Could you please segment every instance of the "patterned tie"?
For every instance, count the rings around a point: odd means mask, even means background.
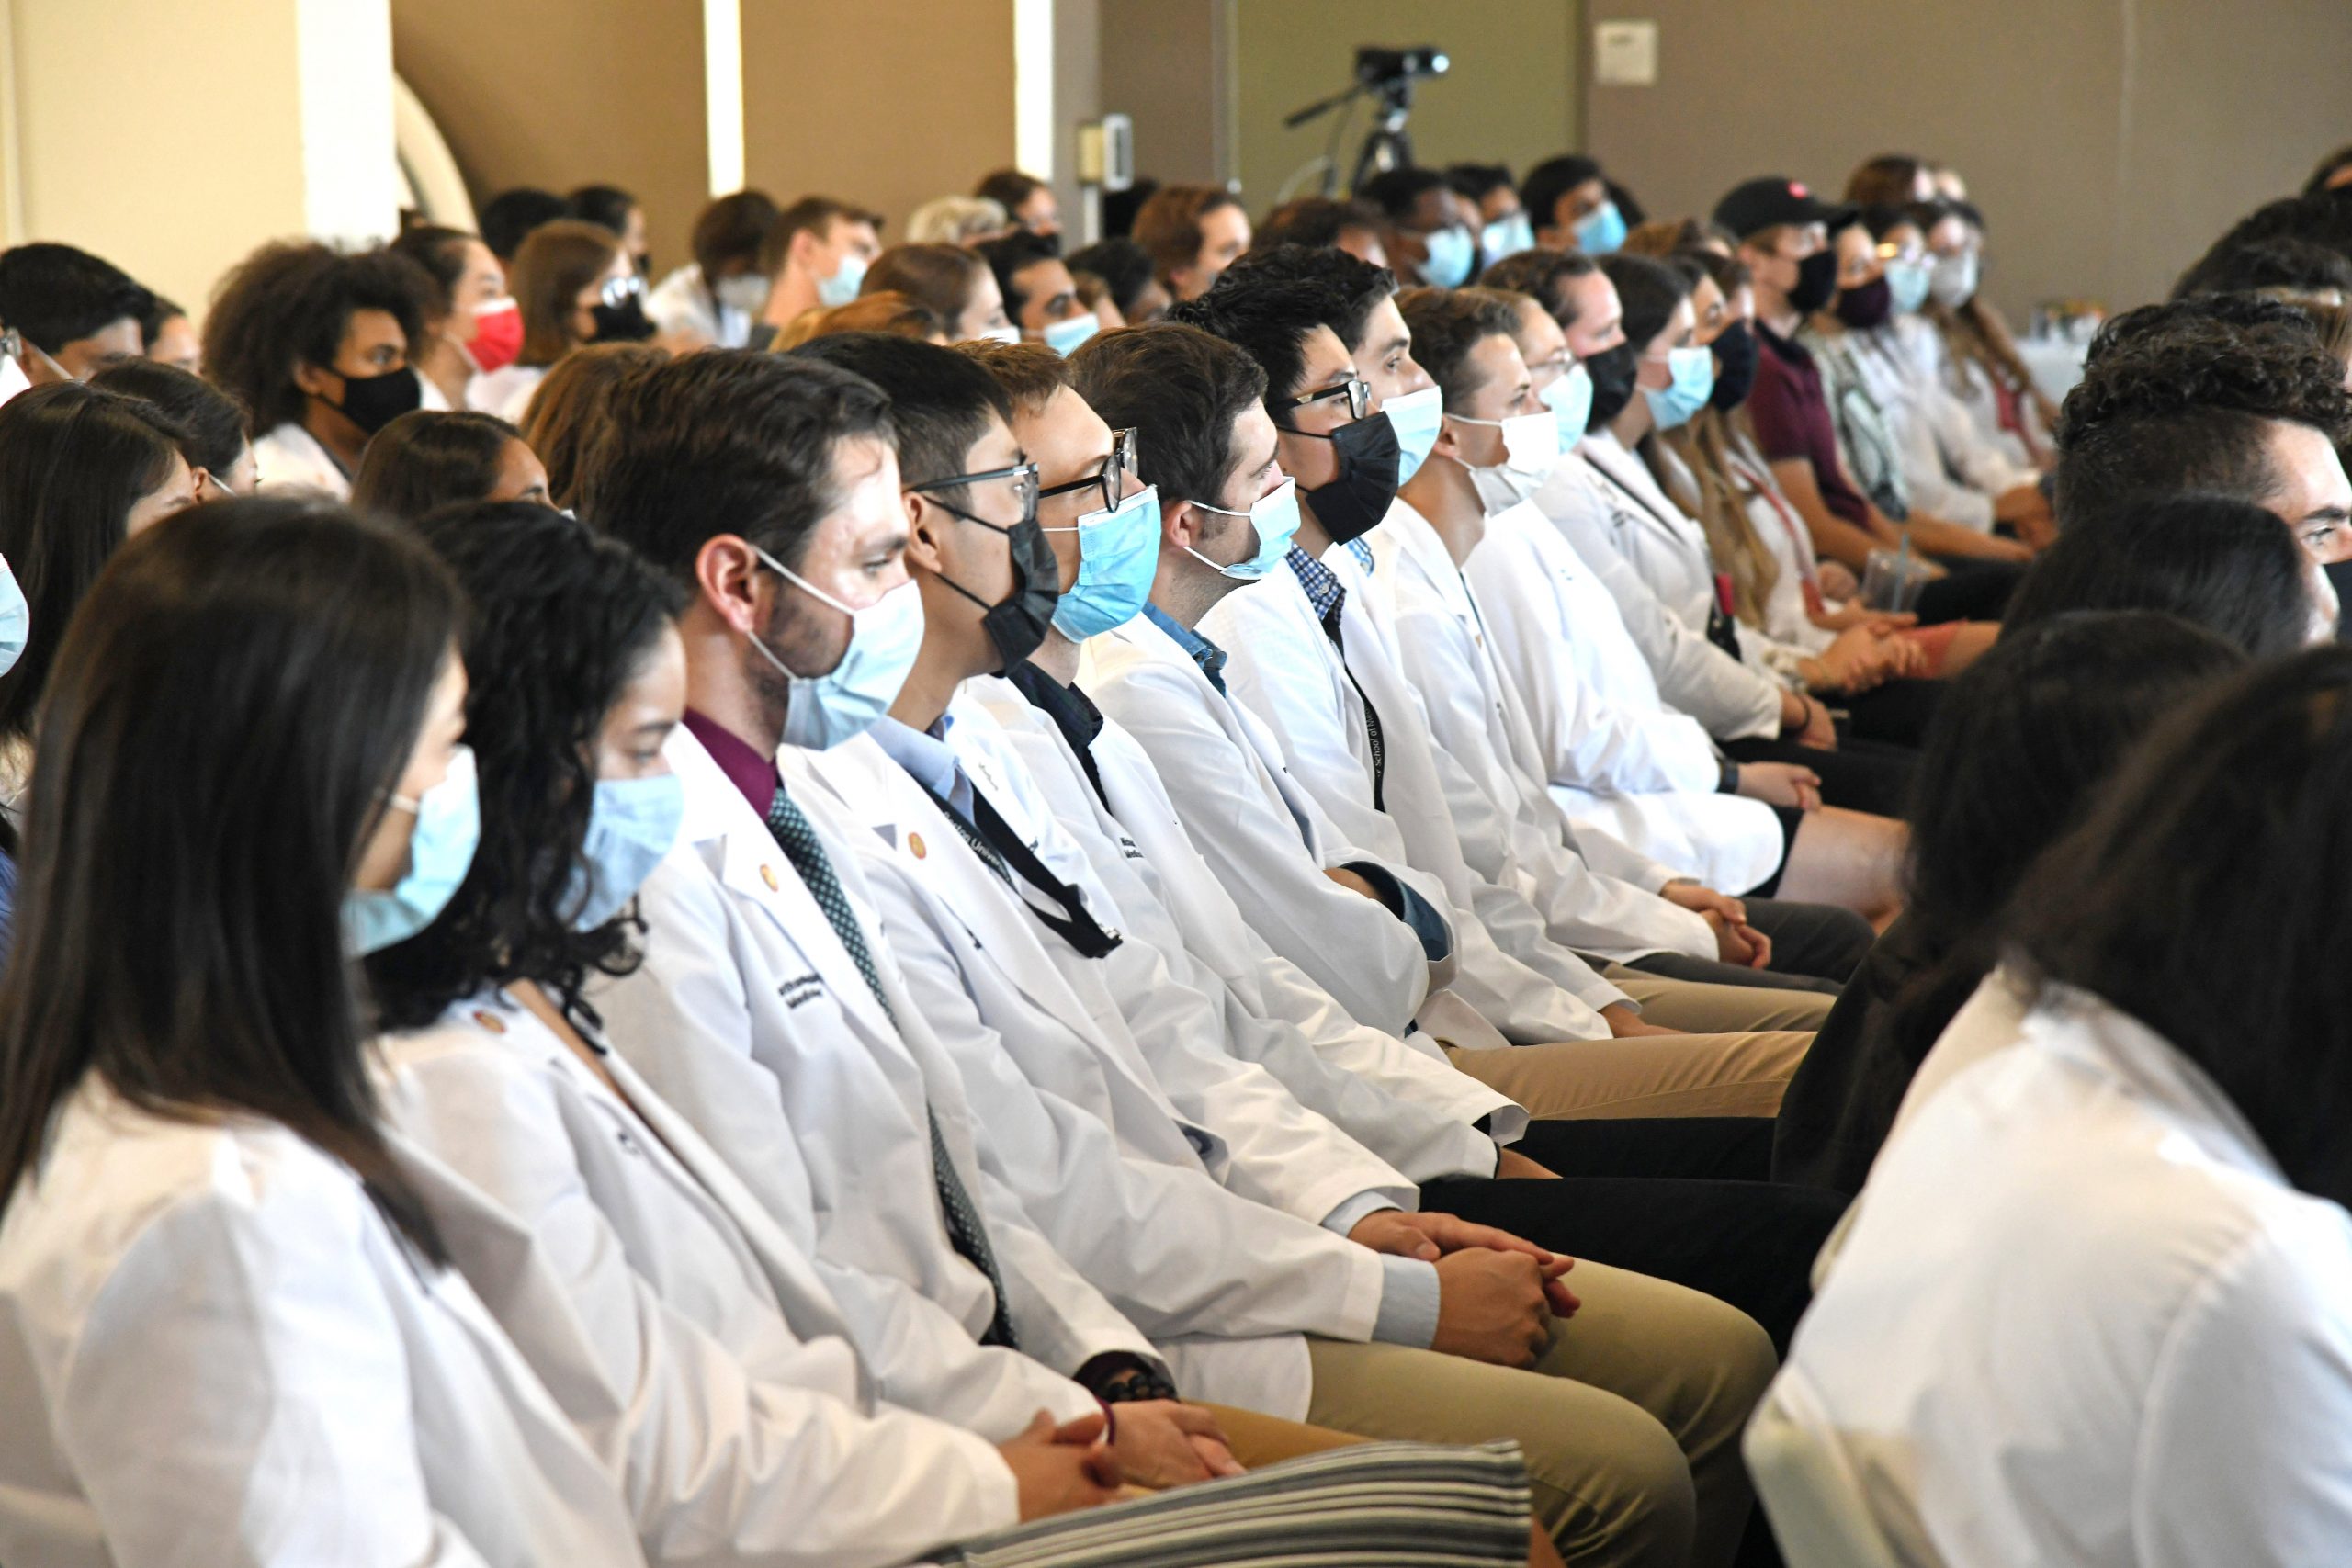
[[[854,916],[833,867],[811,824],[779,781],[765,824],[832,928],[888,1018],[896,1021],[863,931]],[[951,1242],[988,1280],[992,1292],[992,1320],[980,1343],[1014,1348],[1018,1342],[1007,1310],[1004,1285],[979,1215],[950,1157],[936,1116],[925,1106],[936,1185]]]

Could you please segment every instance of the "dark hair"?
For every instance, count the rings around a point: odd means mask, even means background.
[[[67,639],[37,744],[14,951],[0,989],[0,1191],[17,1192],[40,1162],[51,1113],[89,1073],[148,1112],[193,1118],[249,1111],[283,1124],[359,1176],[378,1206],[430,1260],[444,1258],[434,1226],[387,1152],[368,1077],[342,914],[355,866],[413,750],[458,629],[459,596],[447,573],[417,542],[324,502],[248,497],[198,509],[129,544],[93,589]]]
[[[1564,330],[1575,322],[1577,311],[1573,298],[1564,287],[1568,279],[1589,276],[1600,271],[1595,260],[1580,252],[1555,250],[1540,246],[1501,259],[1487,266],[1476,280],[1481,287],[1525,295],[1536,300]]]
[[[994,275],[1005,302],[1007,313],[1017,321],[1029,296],[1016,282],[1023,272],[1044,262],[1062,260],[1059,248],[1056,242],[1017,228],[1013,231],[971,247],[973,253],[987,264]]]
[[[1278,428],[1293,424],[1291,395],[1300,390],[1306,373],[1305,343],[1339,307],[1339,292],[1318,282],[1262,276],[1231,284],[1229,271],[1208,294],[1170,308],[1167,321],[1197,327],[1241,348],[1257,363],[1267,378],[1262,401]]]
[[[1106,239],[1131,238],[1142,209],[1160,189],[1159,180],[1148,175],[1138,175],[1125,190],[1105,191],[1101,198],[1102,231]]]
[[[1516,197],[1515,185],[1508,166],[1498,164],[1457,163],[1447,166],[1444,172],[1448,182],[1458,194],[1474,202],[1482,202],[1487,196],[1498,189],[1511,189]]]
[[[759,256],[760,270],[771,276],[779,275],[788,254],[792,240],[802,231],[812,232],[821,241],[834,222],[871,225],[878,231],[884,221],[878,214],[828,197],[811,196],[802,197],[782,210],[767,230]]]
[[[740,535],[790,568],[798,565],[813,528],[839,503],[833,469],[839,444],[856,437],[896,442],[888,396],[866,379],[805,355],[712,350],[676,359],[623,381],[613,394],[610,432],[598,460],[585,479],[594,499],[590,519],[684,585],[692,582],[696,554],[707,540],[721,534]]]
[[[1016,416],[1040,412],[1059,389],[1074,386],[1068,360],[1061,354],[1041,343],[1025,342],[1008,344],[984,339],[955,344],[953,350],[985,368],[996,380],[1006,394]]]
[[[861,286],[861,294],[889,292],[901,294],[952,325],[970,304],[975,283],[990,264],[964,246],[941,243],[900,243],[883,250],[869,268]]]
[[[1361,346],[1373,311],[1397,290],[1395,274],[1340,250],[1301,244],[1286,244],[1251,249],[1229,267],[1207,298],[1221,299],[1227,290],[1252,290],[1272,286],[1290,286],[1313,293],[1314,319],[1330,327],[1352,354]]]
[[[717,275],[729,262],[742,261],[758,267],[768,233],[778,219],[778,209],[771,197],[760,190],[747,189],[715,198],[706,205],[695,220],[689,246],[707,284],[717,282]]]
[[[1386,170],[1356,188],[1354,196],[1376,208],[1391,224],[1401,224],[1410,220],[1420,198],[1430,191],[1452,189],[1445,176],[1435,169],[1408,166]]]
[[[2302,194],[2308,197],[2327,194],[2331,178],[2352,164],[2352,144],[2337,150],[2320,162],[2303,186]]]
[[[1579,155],[1565,155],[1539,164],[1525,174],[1519,187],[1521,205],[1529,214],[1531,224],[1537,230],[1560,227],[1558,205],[1575,188],[1592,180],[1603,178],[1601,167],[1595,160]]]
[[[610,430],[613,405],[619,385],[668,361],[670,355],[661,348],[643,343],[588,344],[564,356],[539,382],[526,406],[519,434],[540,459],[548,476],[548,499],[556,505],[587,513],[590,508],[591,480]]]
[[[2214,1081],[2295,1187],[2339,1204],[2352,1202],[2352,1154],[2337,1113],[2352,1094],[2352,998],[2336,949],[2344,889],[2352,875],[2343,805],[2352,790],[2352,650],[2332,647],[2245,671],[2175,716],[2132,754],[2087,821],[2042,859],[2011,904],[2004,928],[2033,978],[2089,991],[2158,1034]]]
[[[355,509],[401,521],[413,521],[445,504],[482,502],[495,489],[506,444],[522,440],[514,427],[503,419],[480,412],[416,410],[394,419],[368,441],[355,478],[350,503]]]
[[[388,246],[390,251],[413,262],[435,287],[427,313],[435,317],[446,316],[454,307],[455,291],[465,272],[465,246],[477,238],[462,230],[421,222],[405,228]]]
[[[187,319],[185,309],[168,298],[148,291],[146,295],[145,307],[140,317],[142,346],[150,353],[165,327],[174,318]]]
[[[37,387],[0,405],[0,549],[26,595],[30,614],[28,641],[13,668],[0,674],[0,737],[28,737],[70,621],[109,558],[124,545],[129,511],[166,479],[186,434],[147,402],[71,382]]]
[[[1903,154],[1881,154],[1867,161],[1853,170],[1845,187],[1844,201],[1857,205],[1901,206],[1913,200],[1918,176],[1928,166],[1917,157]]]
[[[2053,435],[2058,453],[2053,502],[2063,529],[2095,510],[2130,504],[2145,496],[2191,489],[2211,490],[2258,502],[2277,489],[2267,453],[2265,421],[2309,424],[2339,447],[2352,437],[2352,396],[2343,389],[2344,366],[2322,346],[2308,317],[2282,304],[2243,297],[2219,297],[2130,311],[2103,328],[2080,382],[2065,398]],[[2201,310],[2225,302],[2279,313],[2276,324],[2233,325]]]
[[[1073,253],[1066,260],[1073,274],[1085,273],[1102,279],[1109,290],[1114,303],[1125,316],[1136,305],[1145,288],[1153,281],[1154,272],[1150,256],[1131,239],[1111,237]]]
[[[601,225],[566,218],[542,224],[526,236],[509,267],[509,282],[524,325],[524,338],[516,359],[519,366],[549,367],[582,342],[575,321],[579,292],[596,281],[623,252],[616,235]]]
[[[1013,216],[1020,206],[1040,189],[1048,188],[1046,182],[1016,169],[1007,168],[994,171],[984,176],[975,188],[974,196],[998,201],[1011,220],[1019,221]]]
[[[1701,246],[1676,250],[1668,259],[1672,263],[1695,266],[1713,281],[1727,299],[1739,288],[1753,286],[1753,273],[1751,267],[1736,254],[1724,254]]]
[[[87,384],[96,389],[140,400],[158,410],[181,431],[180,449],[187,461],[219,479],[232,469],[247,450],[246,414],[235,399],[198,376],[174,366],[140,358],[112,366],[93,377]],[[144,488],[153,489],[160,475]]]
[[[2226,496],[2194,492],[2144,501],[2137,507],[2106,509],[2069,525],[2028,572],[2011,599],[2003,622],[2007,633],[2073,612],[2090,610],[2159,610],[2212,631],[2256,658],[2293,653],[2308,642],[2312,617],[2304,553],[2291,532],[2277,516],[2248,502]]]
[[[2352,296],[2352,257],[2335,248],[2296,236],[2286,235],[2215,245],[2177,281],[2171,297],[2177,300],[2196,295],[2271,291],[2289,293],[2312,293],[2328,289]]]
[[[512,260],[529,233],[541,225],[571,216],[571,204],[563,197],[538,187],[519,186],[502,191],[483,205],[478,214],[478,233],[503,264]]]
[[[267,243],[229,273],[217,290],[203,330],[203,360],[207,376],[240,400],[249,411],[255,435],[284,423],[300,423],[308,412],[308,398],[292,378],[300,363],[331,369],[356,312],[371,309],[391,314],[413,350],[422,339],[426,305],[433,294],[430,280],[413,262],[381,249],[345,255],[315,242]]]
[[[2290,238],[2304,240],[2352,255],[2352,201],[2346,200],[2339,192],[2324,191],[2267,202],[2237,222],[2215,243],[2216,251],[2265,240]]]
[[[987,434],[991,413],[1009,423],[1013,412],[1010,397],[987,370],[963,355],[922,340],[882,333],[847,333],[815,339],[792,351],[792,356],[820,361],[869,381],[887,396],[896,434],[902,484],[912,486],[949,479],[965,472],[968,453]]]
[[[1991,649],[1950,682],[1927,735],[1917,777],[1934,786],[1916,790],[1911,804],[1905,945],[1927,966],[1903,986],[1885,1027],[1906,1062],[1917,1063],[1996,960],[1997,918],[2038,855],[2086,817],[2133,744],[2196,692],[2248,662],[2237,646],[2174,615],[2145,610],[2072,611],[2007,631]]]
[[[1351,230],[1377,233],[1385,223],[1380,209],[1363,200],[1340,200],[1320,197],[1304,197],[1275,207],[1254,229],[1250,255],[1277,246],[1335,247],[1343,232]]]
[[[1420,288],[1407,290],[1397,297],[1398,307],[1411,333],[1413,357],[1440,386],[1443,408],[1456,412],[1486,384],[1475,370],[1469,355],[1481,341],[1498,335],[1515,341],[1519,324],[1516,307],[1509,294],[1484,288],[1445,289]]]
[[[1689,298],[1693,287],[1688,276],[1668,263],[1639,255],[1613,253],[1597,258],[1597,265],[1617,289],[1623,308],[1624,335],[1638,355],[1666,328],[1677,306]]]
[[[597,224],[612,231],[616,237],[625,236],[629,213],[642,205],[627,190],[607,184],[592,184],[578,187],[569,194],[567,200],[571,215],[580,220]]]
[[[1266,374],[1241,349],[1197,328],[1171,321],[1096,334],[1070,358],[1076,390],[1113,429],[1136,428],[1138,468],[1145,481],[1158,486],[1167,503],[1187,501],[1216,505],[1236,466],[1233,438],[1236,419],[1266,394]]]
[[[515,980],[536,981],[552,991],[566,1012],[594,1026],[596,1015],[581,995],[590,974],[626,975],[640,961],[629,923],[616,919],[584,933],[573,926],[590,889],[580,869],[596,781],[595,745],[603,719],[683,607],[683,592],[624,546],[559,513],[529,503],[491,502],[445,507],[416,523],[416,531],[453,573],[470,604],[463,651],[467,668],[483,674],[468,688],[467,733],[477,760],[482,834],[471,864],[451,902],[424,931],[371,956],[366,964],[386,1028],[409,1030],[430,1023],[453,1003]]]
[[[127,274],[97,256],[67,244],[37,241],[0,251],[0,325],[14,328],[31,343],[52,354],[125,318],[140,321],[151,306],[152,295]]]
[[[1193,265],[1204,243],[1203,222],[1210,213],[1241,203],[1222,186],[1178,185],[1159,187],[1136,212],[1132,238],[1150,258],[1158,274],[1164,280],[1179,268]]]

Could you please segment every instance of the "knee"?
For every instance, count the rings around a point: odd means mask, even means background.
[[[1697,1529],[1696,1494],[1688,1461],[1673,1438],[1657,1421],[1627,1404],[1617,1420],[1578,1422],[1574,1443],[1555,1448],[1540,1440],[1524,1445],[1535,1510],[1567,1562],[1681,1565],[1689,1562]]]

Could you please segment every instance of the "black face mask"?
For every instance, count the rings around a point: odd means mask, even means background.
[[[1359,419],[1325,436],[1295,429],[1286,433],[1331,441],[1339,463],[1338,478],[1328,483],[1299,494],[1332,542],[1343,544],[1357,538],[1383,521],[1399,488],[1400,446],[1393,425],[1384,412]]]
[[[1709,400],[1718,412],[1728,412],[1742,405],[1751,389],[1758,366],[1759,348],[1749,323],[1743,319],[1724,329],[1712,344],[1717,366],[1714,387]]]
[[[982,626],[1002,660],[1001,671],[1009,671],[1024,661],[1042,645],[1059,598],[1059,567],[1040,524],[1032,516],[1007,528],[937,502],[944,509],[962,520],[1006,536],[1014,578],[1012,589],[1004,601],[991,605],[943,574],[940,581],[984,609]]]
[[[345,377],[342,402],[330,404],[368,434],[372,435],[391,421],[421,406],[422,385],[413,372],[404,367],[368,377]]]
[[[1797,279],[1788,297],[1789,306],[1803,315],[1810,315],[1827,305],[1835,294],[1838,259],[1834,249],[1824,249],[1797,262]]]
[[[1635,393],[1639,368],[1636,347],[1630,341],[1587,358],[1583,362],[1593,386],[1593,397],[1587,425],[1588,432],[1598,431],[1609,424],[1628,406]]]
[[[2336,591],[2341,609],[2337,639],[2338,643],[2352,643],[2352,561],[2324,563],[2322,570]]]
[[[1837,299],[1836,312],[1840,321],[1856,330],[1869,330],[1883,324],[1890,315],[1892,308],[1891,286],[1883,276],[1864,285],[1841,292]]]
[[[641,296],[633,290],[617,305],[600,302],[589,308],[594,326],[594,341],[599,343],[642,342],[653,336],[657,329],[645,313]]]

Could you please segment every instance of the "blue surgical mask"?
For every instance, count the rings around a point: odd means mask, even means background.
[[[1713,387],[1713,364],[1712,351],[1702,346],[1677,347],[1668,351],[1669,385],[1662,389],[1644,388],[1656,428],[1668,431],[1686,423],[1710,400]]]
[[[1531,220],[1523,209],[1486,224],[1482,233],[1482,248],[1488,261],[1498,260],[1533,248],[1535,243]]]
[[[920,592],[911,580],[862,610],[853,609],[759,551],[763,563],[818,600],[853,617],[850,644],[832,671],[810,678],[791,671],[761,637],[753,636],[751,643],[791,684],[783,740],[787,744],[809,750],[827,750],[863,734],[888,711],[911,669],[922,642],[924,625]]]
[[[1148,486],[1113,508],[1085,513],[1072,528],[1047,528],[1043,532],[1076,532],[1080,537],[1080,567],[1073,585],[1059,596],[1052,625],[1073,642],[1080,642],[1127,623],[1143,610],[1156,575],[1160,538],[1160,508],[1157,486]]]
[[[654,776],[595,781],[591,815],[572,886],[582,901],[572,920],[576,931],[594,931],[617,916],[676,842],[684,816],[684,795],[682,781],[673,773]]]
[[[28,602],[21,587],[5,558],[0,557],[0,675],[12,669],[20,657],[28,640],[30,614]]]
[[[1921,308],[1928,295],[1932,275],[1929,267],[1922,263],[1897,260],[1885,263],[1883,271],[1889,285],[1894,312],[1900,314],[1915,313]]]
[[[455,748],[443,780],[413,801],[399,795],[389,796],[388,808],[413,815],[408,870],[390,890],[351,889],[343,905],[345,941],[355,954],[367,955],[404,942],[430,925],[452,899],[470,867],[480,839],[480,809],[475,761],[469,747]]]
[[[1468,281],[1476,258],[1476,244],[1467,229],[1453,226],[1430,232],[1425,238],[1426,256],[1418,265],[1422,280],[1434,287],[1445,288],[1459,288]]]
[[[1259,545],[1254,556],[1231,565],[1215,562],[1186,546],[1187,553],[1230,580],[1253,582],[1264,577],[1284,558],[1295,536],[1301,519],[1295,479],[1286,477],[1275,490],[1260,498],[1246,513],[1195,501],[1193,504],[1199,509],[1232,516],[1247,516],[1255,530]]]
[[[1572,447],[1587,434],[1593,399],[1593,384],[1589,370],[1578,361],[1550,383],[1538,396],[1556,415],[1562,450]]]
[[[1089,311],[1047,325],[1042,332],[1043,341],[1063,357],[1067,357],[1101,330],[1101,319]]]
[[[1432,449],[1442,423],[1442,390],[1433,386],[1383,401],[1381,407],[1396,432],[1399,446],[1398,484],[1410,479],[1426,460]]]
[[[863,256],[851,253],[843,255],[834,275],[818,283],[817,291],[820,304],[828,308],[837,308],[856,299],[869,265]]]
[[[1596,256],[1615,252],[1623,245],[1629,231],[1616,203],[1607,200],[1576,223],[1573,231],[1577,249],[1586,254]]]

